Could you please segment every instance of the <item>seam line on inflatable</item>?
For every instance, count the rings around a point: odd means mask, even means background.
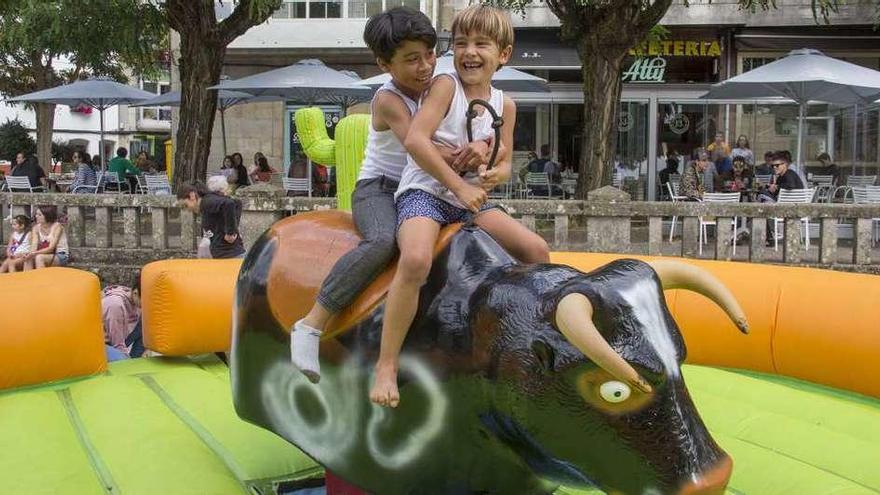
[[[787,453],[782,450],[758,443],[738,436],[733,436],[738,440],[748,444],[773,453],[773,455],[778,455],[830,475],[835,478],[849,482],[857,486],[865,489],[870,493],[879,493],[876,488],[854,479],[853,478],[831,470],[818,464],[813,463]],[[727,487],[728,491],[731,488]]]
[[[245,493],[249,491],[246,481],[246,476],[236,462],[233,455],[198,421],[173,399],[169,393],[151,376],[139,376],[139,378],[166,406],[173,413],[220,459],[236,480]]]
[[[774,307],[774,313],[770,333],[770,349],[771,363],[774,373],[780,374],[775,346],[779,319],[779,315],[783,290],[781,286],[777,286],[776,291],[776,297]]]
[[[120,490],[113,479],[111,472],[101,458],[99,453],[90,440],[85,426],[79,414],[69,389],[64,389],[56,391],[60,400],[77,437],[88,458],[89,462],[100,482],[105,493],[115,494],[119,494]]]

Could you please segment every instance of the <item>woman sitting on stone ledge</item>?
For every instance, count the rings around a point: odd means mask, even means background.
[[[58,215],[56,206],[39,206],[35,216],[36,224],[32,230],[30,240],[31,250],[25,257],[24,270],[28,270],[53,266],[66,266],[69,259],[69,251],[67,235],[63,225],[57,222]]]

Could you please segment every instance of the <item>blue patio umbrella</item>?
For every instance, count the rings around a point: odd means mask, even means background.
[[[787,56],[716,84],[701,98],[716,100],[750,100],[768,98],[788,98],[799,105],[799,117],[797,155],[797,164],[802,165],[803,130],[807,104],[811,101],[843,105],[866,105],[880,98],[880,72],[828,56],[814,49],[792,50]]]
[[[99,147],[102,166],[102,171],[105,166],[104,145],[104,121],[103,114],[105,109],[120,104],[131,104],[155,97],[154,94],[105,78],[94,78],[31,93],[7,99],[10,102],[47,103],[74,106],[85,105],[97,109],[100,114],[100,135],[101,143]]]

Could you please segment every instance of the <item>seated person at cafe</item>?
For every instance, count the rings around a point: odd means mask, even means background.
[[[759,197],[760,202],[776,202],[780,190],[785,189],[789,190],[794,189],[804,189],[804,183],[796,172],[790,168],[790,163],[787,152],[782,151],[775,151],[771,157],[771,164],[774,169],[774,175],[766,190]]]
[[[831,175],[833,178],[834,184],[839,184],[840,174],[839,170],[836,164],[834,164],[832,159],[827,152],[823,152],[818,155],[816,159],[821,163],[821,167],[809,167],[808,172],[818,175]]]
[[[738,156],[733,158],[732,166],[728,171],[719,173],[719,181],[722,185],[721,190],[725,192],[735,192],[750,189],[753,177],[745,157]]]
[[[767,151],[764,155],[764,162],[755,167],[754,175],[773,175],[774,173],[773,168],[771,164],[772,151]]]
[[[128,177],[128,179],[130,190],[135,191],[137,184],[136,176],[140,174],[140,170],[132,164],[132,162],[127,158],[128,150],[124,147],[119,147],[116,152],[116,157],[110,160],[107,166],[107,171],[116,173],[121,183],[124,183]]]
[[[685,197],[687,201],[700,201],[704,192],[703,177],[710,164],[708,153],[704,150],[699,150],[697,154],[698,158],[686,165],[682,175],[679,190],[679,195]]]
[[[73,153],[72,160],[76,167],[75,176],[67,191],[73,193],[78,193],[93,192],[94,188],[97,184],[97,176],[95,171],[91,165],[91,160],[88,153],[78,150]]]
[[[32,155],[25,158],[17,165],[13,168],[10,175],[15,177],[19,177],[23,176],[28,177],[31,188],[45,187],[46,179],[47,177],[45,171],[39,165],[35,156]],[[23,157],[22,153],[18,154]]]
[[[661,185],[665,185],[669,180],[670,175],[677,175],[678,173],[679,162],[677,157],[671,156],[666,159],[666,167],[659,172],[659,181]]]

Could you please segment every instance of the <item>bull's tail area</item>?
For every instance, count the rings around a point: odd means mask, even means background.
[[[747,335],[749,327],[747,319],[744,312],[735,298],[728,288],[710,272],[700,267],[679,261],[667,260],[654,260],[647,263],[653,268],[661,282],[663,290],[676,289],[689,290],[700,294],[710,299],[722,308],[741,332]]]

